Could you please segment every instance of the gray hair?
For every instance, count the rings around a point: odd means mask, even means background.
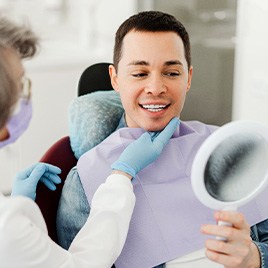
[[[3,54],[5,49],[11,48],[18,52],[21,59],[33,57],[36,54],[38,46],[38,39],[29,27],[23,25],[21,26],[17,25],[6,18],[0,16],[0,129],[3,128],[13,110],[14,106],[18,99],[18,95],[19,93],[16,87],[16,83],[10,75],[8,68],[8,61]]]
[[[38,45],[38,39],[36,35],[34,34],[30,28],[24,25],[19,26],[15,24],[6,18],[2,17],[1,19],[0,17],[0,46],[6,48],[12,48],[16,50],[19,54],[22,59],[27,58],[33,57],[36,54]]]

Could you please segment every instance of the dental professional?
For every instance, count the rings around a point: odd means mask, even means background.
[[[36,267],[40,268],[55,267],[81,267],[102,268],[111,267],[121,251],[127,235],[130,220],[135,203],[135,197],[131,180],[135,174],[151,163],[159,156],[173,134],[179,122],[178,118],[173,118],[164,130],[155,134],[146,132],[137,140],[129,145],[120,156],[116,162],[116,168],[111,169],[111,174],[96,192],[92,201],[90,216],[72,243],[68,251],[60,247],[49,238],[42,214],[35,202],[36,186],[40,181],[52,190],[56,188],[56,184],[60,183],[59,177],[60,169],[54,166],[43,163],[37,163],[16,176],[13,187],[11,197],[5,197],[0,191],[0,259],[1,267],[10,268],[26,268]],[[35,55],[38,40],[31,30],[23,26],[18,26],[4,18],[0,18],[0,140],[0,147],[2,148],[16,141],[28,126],[31,117],[30,80],[25,78],[22,59],[31,57]]]

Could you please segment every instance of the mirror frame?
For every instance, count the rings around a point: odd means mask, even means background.
[[[257,194],[261,192],[268,182],[268,167],[267,172],[263,180],[256,189],[252,191],[252,193],[241,199],[234,201],[221,201],[216,199],[209,194],[206,188],[205,183],[204,177],[206,165],[209,158],[212,153],[219,144],[227,138],[231,137],[232,135],[249,133],[250,134],[257,134],[261,136],[268,142],[268,128],[265,126],[259,123],[251,121],[239,121],[234,121],[225,125],[220,127],[209,136],[203,143],[200,147],[195,157],[192,165],[191,176],[191,182],[194,193],[201,203],[210,208],[219,210],[226,209],[231,210],[235,210],[239,207],[245,204],[254,198]]]

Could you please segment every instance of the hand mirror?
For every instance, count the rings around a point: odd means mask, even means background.
[[[225,209],[232,209],[234,210],[248,202],[264,189],[267,184],[268,178],[268,128],[261,124],[255,122],[243,121],[235,121],[222,126],[209,136],[201,146],[197,153],[193,162],[191,177],[192,188],[196,196],[203,204],[212,209],[220,210]]]

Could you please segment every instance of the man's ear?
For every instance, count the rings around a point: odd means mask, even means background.
[[[188,77],[187,88],[187,92],[190,90],[192,78],[193,70],[193,66],[191,66],[188,72]]]
[[[114,66],[115,65],[109,65],[109,73],[111,82],[113,89],[117,92],[119,92],[118,88],[117,75],[116,70]]]

